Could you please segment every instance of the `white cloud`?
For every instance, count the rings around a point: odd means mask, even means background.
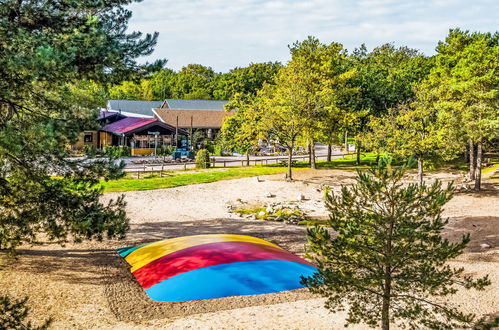
[[[364,43],[371,48],[387,42],[418,48],[428,54],[432,54],[437,42],[445,37],[449,28],[458,27],[471,30],[494,31],[498,29],[499,0],[477,0],[472,3],[462,0],[431,0],[414,1],[392,0],[237,0],[146,0],[129,6],[134,14],[130,23],[130,29],[145,32],[161,32],[154,54],[147,59],[164,58],[169,60],[168,66],[177,69],[190,63],[198,63],[211,66],[218,71],[226,71],[236,66],[244,66],[252,62],[279,60],[285,62],[289,57],[287,45],[311,35],[318,37],[324,42],[341,42],[350,50]]]

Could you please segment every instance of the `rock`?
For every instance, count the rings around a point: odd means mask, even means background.
[[[486,243],[482,243],[481,242],[480,247],[485,249],[490,248],[492,247],[488,244]]]
[[[270,192],[266,192],[268,193],[265,195],[265,197],[270,198],[272,198],[276,196]]]
[[[256,182],[262,182],[262,180],[259,180],[261,179],[257,176],[258,177],[255,177]]]
[[[274,211],[272,207],[270,206],[266,208],[266,212],[269,213],[274,213]]]
[[[297,197],[297,200],[301,201],[305,200],[305,196],[303,194],[299,194]]]
[[[266,215],[265,211],[261,211],[258,213],[258,217],[259,215],[261,217]]]

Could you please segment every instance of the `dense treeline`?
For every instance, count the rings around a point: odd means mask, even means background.
[[[267,62],[263,63],[251,64],[246,67],[232,69],[227,73],[216,73],[212,68],[197,64],[190,64],[184,67],[178,72],[165,68],[143,79],[132,81],[125,81],[109,88],[109,98],[114,99],[145,100],[159,100],[167,98],[207,100],[228,100],[237,93],[254,94],[261,88],[265,82],[271,82],[276,73],[283,66],[278,62]]]
[[[235,115],[224,122],[220,139],[227,148],[248,153],[255,149],[259,140],[274,141],[286,148],[290,157],[297,146],[308,146],[311,154],[311,167],[315,167],[313,147],[316,141],[330,145],[348,135],[355,138],[358,163],[362,149],[403,157],[414,156],[417,160],[420,185],[422,184],[424,168],[439,161],[453,159],[467,151],[470,165],[470,179],[475,181],[475,189],[480,190],[483,151],[495,147],[499,134],[499,43],[499,33],[475,33],[453,29],[444,41],[438,43],[436,56],[428,57],[417,50],[385,44],[368,52],[364,46],[349,52],[339,43],[324,44],[312,37],[290,46],[292,59],[279,70],[272,82],[268,82],[255,94],[235,93],[228,107],[239,109]],[[289,161],[288,178],[292,178],[291,165]]]

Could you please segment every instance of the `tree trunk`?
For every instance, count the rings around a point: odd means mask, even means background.
[[[474,144],[472,140],[473,139],[469,139],[469,176],[470,180],[475,180],[475,157]]]
[[[389,330],[390,326],[389,316],[390,298],[390,288],[386,286],[387,284],[385,283],[385,287],[383,299],[382,310],[382,329],[385,330]]]
[[[345,138],[344,142],[345,148],[345,152],[348,153],[348,131],[345,131]]]
[[[310,144],[310,168],[312,169],[316,169],[315,149],[315,142],[312,140]]]
[[[419,156],[417,161],[418,163],[418,185],[421,187],[423,184],[423,159],[420,157]]]
[[[309,142],[307,145],[308,153],[309,163],[311,166],[312,162],[312,156],[311,145]]]
[[[292,175],[292,159],[293,147],[288,147],[288,168],[287,175],[286,175],[288,180],[291,181],[293,180]]]
[[[327,147],[328,148],[327,151],[327,162],[331,162],[332,152],[332,144],[328,144]]]
[[[357,165],[360,165],[361,163],[361,143],[362,142],[358,141],[356,143],[356,161]]]
[[[475,185],[474,189],[478,191],[479,190],[481,189],[481,180],[482,160],[482,143],[480,139],[477,145],[476,169],[475,176]]]
[[[250,166],[250,160],[249,151],[247,151],[246,154],[246,158],[247,166]]]

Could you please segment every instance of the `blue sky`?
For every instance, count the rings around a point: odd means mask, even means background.
[[[154,54],[146,59],[167,58],[169,67],[177,70],[191,62],[210,66],[216,71],[226,72],[233,67],[268,61],[280,61],[284,63],[289,59],[288,45],[312,35],[318,37],[324,44],[333,41],[342,43],[350,51],[364,42],[369,49],[391,41],[397,46],[404,45],[419,49],[428,55],[433,54],[437,41],[445,38],[449,28],[456,27],[482,32],[499,30],[499,0],[442,0],[426,1],[364,0],[360,1],[328,0],[176,0],[145,0],[128,7],[134,13],[128,29],[143,32],[161,32]]]

